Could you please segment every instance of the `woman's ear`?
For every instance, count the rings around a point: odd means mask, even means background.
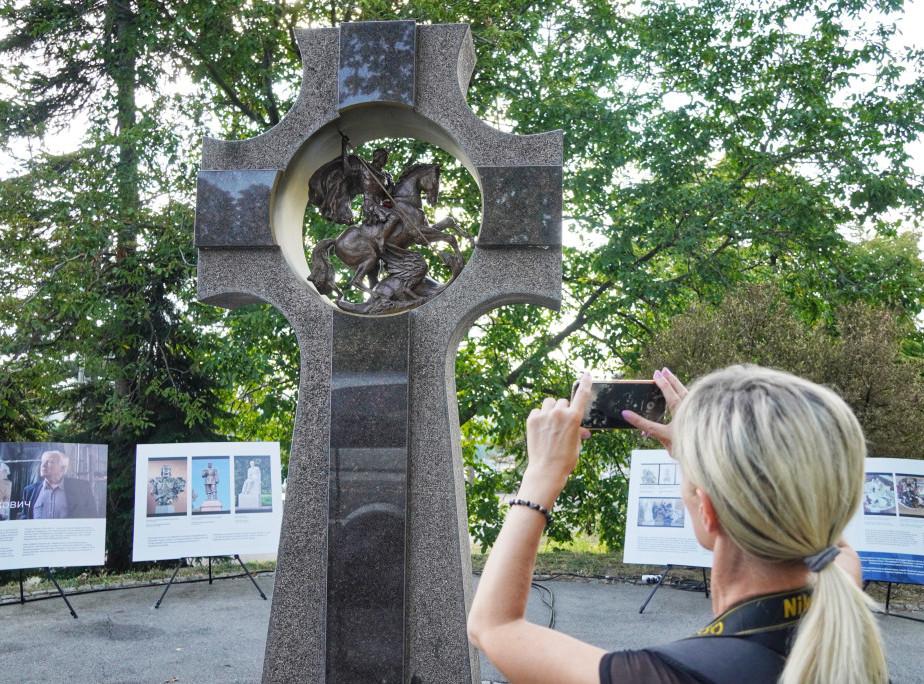
[[[698,509],[697,514],[699,515],[704,531],[713,536],[721,530],[721,525],[716,514],[714,507],[708,494],[700,488],[696,488],[695,493],[698,503]]]

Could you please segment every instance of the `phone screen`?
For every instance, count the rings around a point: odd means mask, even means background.
[[[634,428],[621,415],[622,410],[630,410],[652,421],[659,422],[663,420],[666,409],[666,400],[653,380],[602,380],[593,382],[589,401],[581,425],[591,430],[628,429]],[[572,391],[572,396],[577,387],[576,382]]]

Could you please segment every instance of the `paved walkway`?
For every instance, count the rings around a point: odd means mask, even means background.
[[[270,607],[246,578],[173,585],[159,609],[152,608],[163,589],[156,586],[69,596],[80,618],[72,619],[60,598],[0,606],[0,657],[5,664],[0,670],[0,682],[98,682],[102,684],[252,684],[259,682]],[[635,648],[669,641],[691,633],[710,620],[710,603],[703,594],[667,587],[660,589],[642,615],[637,611],[650,590],[647,586],[549,580],[532,591],[529,615],[533,621],[547,625],[551,609],[557,629],[608,649]],[[892,680],[896,684],[924,682],[924,624],[890,615],[878,618],[887,644]],[[503,683],[505,678],[482,659],[482,680]],[[267,595],[272,597],[272,575],[261,575],[256,580]],[[924,619],[924,610],[908,614]]]

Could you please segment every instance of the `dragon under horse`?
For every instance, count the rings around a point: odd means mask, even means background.
[[[436,164],[415,164],[405,170],[395,183],[384,167],[388,159],[388,151],[380,147],[374,151],[371,164],[349,150],[349,140],[344,136],[341,155],[320,167],[309,179],[309,202],[318,207],[324,218],[348,226],[338,237],[320,240],[312,251],[310,280],[321,295],[337,294],[337,307],[353,313],[370,314],[394,313],[419,306],[446,288],[461,271],[465,261],[454,234],[472,241],[473,237],[450,216],[431,226],[423,210],[421,195],[425,194],[429,205],[435,206],[439,190],[440,166]],[[428,276],[428,264],[420,252],[410,249],[411,245],[430,246],[437,242],[446,243],[453,251],[441,251],[439,255],[452,274],[449,282],[442,284]],[[347,284],[368,293],[366,301],[357,303],[346,301],[336,283],[336,274],[329,257],[331,250],[354,273]],[[363,194],[362,221],[355,224],[350,205],[354,197]],[[380,281],[379,276],[382,265],[388,275]]]

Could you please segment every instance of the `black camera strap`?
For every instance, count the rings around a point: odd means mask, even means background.
[[[701,682],[715,683],[748,681],[755,682],[775,682],[783,669],[793,633],[801,617],[810,605],[811,594],[808,588],[756,597],[740,602],[716,618],[692,637],[646,650],[658,654],[665,662]]]
[[[786,640],[811,603],[811,591],[805,587],[798,590],[759,596],[739,602],[701,629],[693,639],[722,636],[749,636],[764,635],[784,639],[774,650],[784,654],[788,652]],[[772,640],[757,639],[772,648]]]

